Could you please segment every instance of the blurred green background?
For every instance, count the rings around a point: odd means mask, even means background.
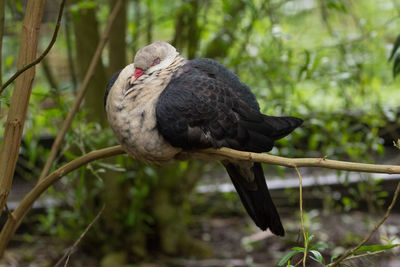
[[[400,1],[348,0],[180,0],[176,1],[154,0],[126,1],[114,25],[109,41],[86,94],[83,106],[75,118],[54,168],[87,152],[117,144],[106,120],[103,108],[103,98],[108,77],[131,62],[137,50],[153,41],[162,40],[172,44],[187,58],[205,57],[214,58],[237,74],[255,93],[264,113],[271,115],[289,115],[304,118],[304,125],[287,138],[278,142],[271,154],[292,157],[322,157],[363,162],[392,162],[399,159],[392,143],[400,137],[398,81],[393,76],[393,63],[388,61],[400,28]],[[216,258],[220,260],[239,259],[243,266],[274,266],[290,248],[299,243],[298,188],[288,186],[287,179],[297,177],[292,171],[281,167],[264,166],[268,177],[276,183],[272,194],[282,215],[287,234],[285,238],[262,236],[249,220],[235,192],[222,189],[229,180],[217,163],[195,161],[175,163],[160,167],[145,165],[123,156],[92,163],[61,180],[44,197],[52,200],[31,212],[18,232],[7,255],[19,262],[38,262],[45,265],[52,265],[83,231],[104,204],[105,209],[101,217],[88,232],[71,258],[70,266],[114,266],[150,262],[156,266],[200,266],[181,259]],[[32,92],[19,160],[14,180],[13,191],[35,182],[47,157],[50,146],[73,102],[79,85],[85,74],[115,0],[84,1],[72,0],[67,3],[57,42],[47,57],[39,64]],[[342,177],[333,185],[310,186],[306,189],[305,202],[307,228],[319,241],[330,246],[322,252],[326,259],[352,245],[364,235],[357,230],[371,228],[373,216],[381,214],[391,192],[384,191],[385,187],[393,190],[393,186],[371,176],[361,176],[362,183],[353,183],[349,173],[304,170],[305,175]],[[5,4],[5,18],[1,65],[2,83],[15,72],[19,42],[26,2],[22,0],[7,0]],[[39,51],[44,50],[51,39],[60,1],[48,1],[41,30]],[[5,122],[12,90],[12,85],[0,96],[0,124]],[[400,229],[386,232],[386,238],[399,239]],[[334,218],[346,225],[336,230],[329,223]],[[213,266],[230,266],[222,261]],[[22,247],[24,252],[12,252]]]

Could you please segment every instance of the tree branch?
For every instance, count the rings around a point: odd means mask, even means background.
[[[9,241],[22,221],[24,217],[31,208],[34,202],[38,199],[41,194],[57,181],[69,173],[90,162],[95,160],[112,156],[124,153],[120,145],[108,148],[92,151],[64,165],[37,183],[33,189],[27,194],[8,218],[0,234],[0,259],[3,254],[6,247]]]
[[[190,158],[207,159],[220,159],[241,160],[254,162],[258,162],[295,168],[298,167],[317,167],[360,172],[370,172],[396,174],[400,174],[400,166],[388,165],[379,165],[330,160],[322,158],[288,158],[265,154],[240,151],[227,148],[213,149],[206,149],[188,152],[183,152],[176,158],[182,160]],[[15,232],[24,217],[41,194],[55,182],[74,170],[92,161],[124,153],[124,151],[120,145],[103,149],[92,151],[66,164],[38,182],[34,188],[28,193],[9,217],[0,234],[0,257],[1,257],[9,241]],[[396,194],[385,216],[385,220],[390,212],[400,191],[400,184],[396,190]],[[378,227],[384,222],[383,221],[376,226]]]
[[[400,174],[400,166],[392,165],[381,165],[360,163],[332,160],[324,158],[288,158],[266,154],[239,151],[223,147],[219,149],[207,149],[195,151],[195,154],[198,153],[200,154],[193,157],[204,158],[204,154],[213,155],[218,158],[221,157],[236,160],[240,160],[258,162],[288,167],[292,168],[299,167],[316,167],[340,170],[360,172],[375,173]]]
[[[2,85],[1,84],[0,91],[0,95],[6,87],[14,81],[17,77],[30,68],[34,66],[40,62],[49,52],[53,46],[55,42],[56,41],[60,26],[65,2],[65,0],[62,0],[61,4],[60,4],[58,16],[55,29],[51,40],[48,46],[43,52],[40,56],[30,63],[26,65],[20,69]]]
[[[39,178],[39,181],[43,179],[49,172],[58,152],[63,140],[82,101],[87,88],[87,86],[94,73],[96,66],[100,60],[102,51],[108,39],[110,32],[112,26],[115,20],[124,0],[118,0],[113,9],[110,15],[105,29],[102,37],[98,45],[87,72],[81,85],[77,95],[74,103],[63,124],[61,129],[56,138],[52,146],[49,157],[47,159],[45,165]]]

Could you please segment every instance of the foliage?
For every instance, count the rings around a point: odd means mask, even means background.
[[[130,63],[136,50],[154,40],[172,41],[186,57],[206,56],[215,58],[237,74],[257,95],[263,112],[275,115],[292,115],[304,118],[305,125],[289,137],[280,141],[271,153],[292,156],[312,155],[331,158],[369,161],[385,153],[384,142],[381,133],[390,122],[398,124],[398,104],[400,99],[396,82],[393,78],[400,70],[399,10],[396,1],[344,1],[340,0],[320,1],[263,1],[259,0],[221,1],[194,0],[187,1],[143,0],[127,2],[126,47]],[[102,249],[116,249],[116,245],[130,247],[132,254],[141,258],[154,237],[157,226],[156,214],[150,210],[153,194],[164,180],[170,179],[179,184],[198,180],[198,176],[185,180],[190,166],[185,163],[174,164],[161,173],[158,168],[130,161],[126,156],[118,156],[115,162],[94,163],[74,173],[50,192],[67,204],[68,208],[51,208],[37,217],[43,232],[67,239],[76,237],[92,218],[103,195],[108,193],[103,179],[112,169],[119,196],[123,196],[119,207],[111,217],[112,223],[121,227],[96,231],[99,235],[88,233],[88,243],[109,242]],[[44,136],[55,136],[75,96],[73,77],[67,58],[69,48],[76,54],[76,46],[69,46],[65,31],[58,38],[55,48],[47,58],[57,82],[58,88],[51,87],[48,74],[40,67],[34,86],[24,133],[24,144],[20,153],[25,162],[18,171],[19,176],[35,180],[50,148],[42,145]],[[59,157],[59,164],[72,159],[90,150],[115,144],[115,140],[108,126],[87,119],[88,110],[82,110],[74,121]],[[23,11],[22,1],[8,1],[6,16],[6,33],[3,46],[3,82],[16,71],[18,40],[14,37],[22,28],[20,16]],[[348,194],[340,200],[340,205],[346,210],[357,208],[364,200],[371,211],[381,206],[373,206],[385,197],[378,182],[368,182],[348,189]],[[76,1],[69,6],[68,15],[77,16],[84,10],[94,10],[101,30],[109,13],[109,8],[104,1]],[[289,264],[296,254],[307,253],[312,260],[323,264],[325,244],[311,245],[312,234],[301,247],[294,247],[278,264]],[[0,123],[4,124],[11,95],[9,87],[0,97]],[[184,223],[192,221],[189,215],[192,198],[186,196],[182,199],[173,199],[185,212],[183,217]],[[393,244],[364,247],[357,254],[390,249]],[[43,34],[44,39],[49,37],[52,31],[44,29]],[[388,58],[394,62],[392,72],[387,62]],[[103,64],[107,68],[109,61],[103,56]],[[226,193],[226,198],[230,200],[237,197]],[[101,101],[104,88],[98,89]],[[194,167],[200,177],[201,167]],[[72,23],[65,20],[67,28]],[[116,70],[107,69],[109,74]],[[0,137],[4,133],[0,127]],[[50,22],[48,28],[54,27]]]

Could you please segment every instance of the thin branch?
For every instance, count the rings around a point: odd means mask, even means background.
[[[25,196],[17,207],[8,218],[0,234],[0,259],[8,243],[24,217],[31,208],[34,202],[39,198],[41,194],[57,181],[69,173],[90,162],[95,160],[112,156],[124,153],[120,145],[108,148],[92,151],[64,165],[37,183],[33,189],[27,194]]]
[[[0,88],[0,95],[6,87],[14,81],[17,77],[30,68],[34,66],[40,62],[49,52],[53,46],[56,41],[59,30],[61,24],[61,20],[63,12],[64,6],[66,0],[62,0],[61,4],[60,4],[58,16],[56,25],[51,41],[48,46],[39,57],[19,70],[3,84]]]
[[[330,267],[333,267],[338,265],[341,262],[345,260],[349,256],[353,254],[358,249],[366,243],[377,230],[386,220],[389,216],[392,209],[394,205],[395,204],[400,192],[400,182],[399,182],[395,191],[395,193],[391,203],[388,208],[383,218],[375,226],[365,238],[356,246],[344,254],[331,264],[327,265]]]
[[[104,204],[98,213],[85,229],[79,237],[74,243],[66,252],[63,256],[54,266],[55,267],[61,266],[61,263],[66,259],[64,267],[65,266],[67,266],[68,261],[73,251],[92,226],[100,217],[103,211],[104,211],[105,206]]]
[[[62,126],[60,131],[57,136],[52,146],[49,157],[47,159],[45,165],[39,178],[39,181],[45,177],[50,171],[52,165],[56,157],[61,145],[63,140],[82,101],[87,88],[88,83],[94,74],[95,69],[101,57],[102,51],[108,39],[112,25],[115,20],[124,0],[119,0],[115,5],[109,17],[105,30],[96,50],[84,79],[76,97],[75,101]]]
[[[303,206],[302,187],[302,177],[297,167],[295,167],[295,169],[298,175],[299,179],[299,193],[300,217],[301,225],[304,241],[304,248],[303,263],[303,267],[307,266],[306,265],[306,261],[308,248],[308,239],[306,235],[305,226],[304,228],[303,210]]]
[[[361,258],[363,257],[376,255],[387,251],[385,250],[379,250],[381,251],[368,252],[361,254],[356,255],[348,257],[347,258],[342,261],[345,261],[352,260],[357,258]]]
[[[200,159],[222,159],[241,160],[266,163],[294,168],[297,167],[316,167],[363,172],[374,172],[379,173],[400,174],[400,166],[365,164],[314,158],[299,158],[295,159],[275,156],[267,154],[260,154],[256,153],[239,151],[227,148],[219,149],[206,149],[183,153],[177,159],[199,158]],[[55,182],[74,170],[92,161],[99,159],[125,153],[120,145],[103,149],[92,151],[64,165],[49,175],[38,182],[35,186],[24,198],[16,209],[12,213],[12,219],[9,217],[0,234],[0,257],[1,257],[9,241],[18,227],[22,220],[33,204],[43,192]],[[396,200],[400,190],[400,184],[396,190],[395,196],[385,216],[387,218]]]
[[[207,149],[199,150],[189,153],[193,154],[192,158],[204,158],[204,154],[215,156],[217,158],[224,158],[264,163],[283,166],[291,168],[300,167],[316,167],[356,172],[379,173],[396,174],[400,174],[400,166],[394,165],[383,165],[359,163],[334,160],[330,160],[325,158],[289,158],[259,153],[239,151],[223,147],[219,149]]]

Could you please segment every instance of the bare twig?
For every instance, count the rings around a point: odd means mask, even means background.
[[[110,15],[105,29],[102,37],[98,45],[89,67],[87,72],[81,85],[77,95],[75,101],[62,126],[52,146],[49,157],[47,159],[45,165],[39,178],[39,181],[47,176],[56,157],[61,145],[63,140],[80,105],[82,101],[87,88],[87,86],[94,73],[96,66],[100,60],[102,51],[108,39],[112,25],[115,20],[124,0],[118,0],[113,9]]]
[[[340,257],[334,262],[328,265],[329,267],[333,267],[338,265],[341,262],[347,259],[350,255],[354,254],[354,252],[366,243],[377,230],[386,220],[388,218],[393,207],[396,202],[400,192],[400,182],[399,182],[395,191],[395,193],[391,203],[386,211],[385,215],[384,216],[379,222],[361,242],[356,246],[344,254]]]
[[[295,167],[295,169],[298,175],[299,179],[299,193],[300,217],[301,225],[304,241],[304,246],[303,263],[303,267],[307,266],[306,265],[306,262],[308,246],[308,239],[306,235],[305,226],[304,228],[303,210],[303,206],[302,187],[302,177],[297,167]]]
[[[64,267],[65,266],[66,266],[70,257],[70,256],[73,252],[73,251],[92,226],[100,217],[103,211],[104,211],[105,206],[104,204],[98,213],[89,224],[79,237],[74,243],[66,252],[63,256],[54,266],[55,267],[61,266],[61,263],[66,259]]]
[[[195,155],[193,157],[204,158],[204,154],[210,155],[214,155],[215,157],[257,162],[283,166],[292,168],[299,167],[316,167],[340,170],[360,172],[375,173],[400,174],[400,166],[394,165],[381,165],[360,163],[332,160],[324,158],[288,158],[276,156],[268,154],[255,153],[249,152],[239,151],[227,148],[221,148],[219,149],[210,149],[198,150],[199,155]]]
[[[379,250],[381,251],[368,252],[352,256],[350,256],[343,260],[344,261],[352,260],[357,258],[361,258],[363,257],[376,255],[387,251],[383,250]]]
[[[0,87],[0,95],[6,87],[14,81],[17,77],[30,68],[34,66],[40,62],[49,52],[53,46],[56,41],[59,29],[61,24],[61,20],[63,12],[65,1],[66,0],[62,0],[60,4],[58,16],[55,29],[51,40],[48,46],[43,52],[40,56],[30,63],[21,68]]]

